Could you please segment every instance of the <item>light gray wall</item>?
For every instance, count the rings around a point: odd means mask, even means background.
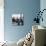
[[[40,0],[40,10],[43,11],[41,10],[46,9],[46,0]],[[46,28],[46,12],[45,10],[42,16],[43,17],[43,21],[44,22],[40,21],[40,25],[45,26]],[[45,45],[46,43],[46,37],[45,39]],[[46,36],[46,35],[45,34],[45,36]]]
[[[43,12],[42,18],[43,16],[43,21],[44,22],[40,21],[40,25],[45,26],[46,26],[46,10]],[[40,10],[43,11],[41,10],[46,9],[46,4],[46,0],[41,0],[40,3]]]
[[[25,36],[29,31],[31,31],[32,26],[32,22],[34,18],[35,16],[36,18],[36,14],[35,13],[39,11],[40,7],[40,0],[7,0],[3,1],[5,2],[4,6],[5,5],[4,9],[5,7],[4,12],[4,18],[5,16],[4,20],[6,20],[4,22],[5,26],[4,24],[5,28],[4,30],[5,30],[4,36],[5,34],[5,40],[10,41],[17,41],[21,38]],[[12,23],[11,18],[12,14],[16,13],[14,14],[19,13],[23,13],[24,17],[24,26],[13,26]]]

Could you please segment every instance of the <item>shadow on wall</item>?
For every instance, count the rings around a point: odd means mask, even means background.
[[[5,35],[4,38],[6,42],[6,40],[9,41],[17,41],[21,38],[25,36],[32,28],[32,19],[37,15],[33,12],[36,12],[35,8],[36,9],[40,9],[40,0],[5,0],[4,6],[5,4],[4,15],[4,21],[5,19],[4,23],[4,27],[5,25],[4,30],[5,30],[4,35]],[[17,20],[17,25],[18,23],[18,21],[23,23],[21,24],[24,26],[12,26],[15,24],[12,24],[12,15],[14,14],[18,14],[19,13],[23,13],[24,17],[24,21],[23,19],[19,19],[22,20],[22,21]]]

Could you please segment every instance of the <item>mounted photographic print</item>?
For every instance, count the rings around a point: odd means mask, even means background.
[[[24,18],[23,14],[13,14],[12,17],[12,24],[19,26],[23,26],[24,24]]]

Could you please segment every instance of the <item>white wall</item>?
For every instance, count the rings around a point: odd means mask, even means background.
[[[4,0],[0,0],[0,42],[3,42],[4,40]]]

